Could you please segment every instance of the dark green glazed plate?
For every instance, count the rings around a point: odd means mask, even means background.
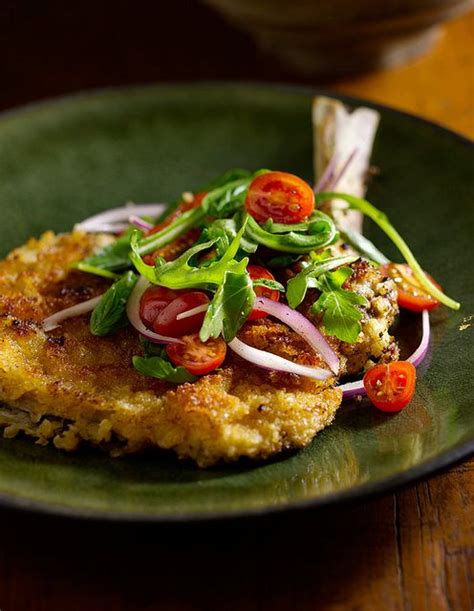
[[[441,308],[432,315],[432,340],[428,357],[420,367],[416,398],[407,410],[392,416],[377,412],[366,401],[343,403],[334,425],[323,431],[307,449],[260,464],[243,463],[204,470],[160,452],[114,460],[99,452],[86,449],[75,455],[37,446],[28,439],[0,439],[0,501],[5,505],[74,516],[133,520],[168,521],[250,515],[308,505],[323,505],[388,489],[427,474],[469,454],[474,449],[474,414],[472,396],[474,311],[473,298],[472,240],[474,235],[473,147],[467,140],[430,123],[381,107],[382,120],[372,160],[382,171],[370,188],[368,198],[388,213],[424,265],[463,306],[458,313]],[[187,85],[120,90],[68,98],[3,115],[0,121],[0,255],[47,229],[66,232],[77,220],[126,201],[166,201],[232,167],[265,167],[290,171],[312,180],[311,92],[264,86],[220,85]],[[413,349],[419,338],[419,316],[406,314],[399,326],[405,350]],[[391,254],[391,249],[371,225],[366,232]]]

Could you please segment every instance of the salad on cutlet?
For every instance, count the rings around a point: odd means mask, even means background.
[[[46,332],[55,328],[66,318],[91,311],[90,332],[97,336],[107,336],[126,324],[132,325],[142,339],[142,354],[133,355],[133,366],[142,374],[177,384],[190,383],[222,366],[230,350],[254,367],[321,380],[344,374],[336,343],[356,346],[361,336],[364,311],[369,305],[368,296],[353,283],[361,263],[379,270],[383,277],[395,281],[398,306],[423,313],[423,338],[418,350],[405,361],[391,360],[395,349],[378,364],[362,364],[363,380],[341,385],[346,395],[367,394],[375,406],[385,411],[397,411],[408,405],[415,391],[416,367],[426,351],[429,332],[428,312],[440,304],[456,309],[460,308],[421,267],[408,245],[384,213],[362,198],[336,190],[355,153],[351,150],[339,174],[331,173],[331,165],[314,189],[299,176],[284,171],[232,169],[196,192],[184,192],[178,202],[156,219],[157,205],[130,206],[102,213],[77,225],[76,229],[91,232],[113,231],[119,236],[100,251],[74,265],[78,270],[111,279],[112,283],[105,294],[49,316],[43,323]],[[246,324],[271,316],[296,332],[321,359],[321,366],[306,365],[245,343],[240,336]],[[328,202],[344,202],[346,210],[356,210],[372,220],[393,241],[405,263],[393,263],[355,229],[340,226],[328,208]]]

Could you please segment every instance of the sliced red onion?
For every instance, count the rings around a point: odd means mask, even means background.
[[[128,220],[129,220],[129,224],[133,225],[136,227],[145,231],[149,231],[149,230],[153,229],[154,225],[153,224],[146,221],[140,217],[135,215],[131,215]]]
[[[337,374],[339,370],[339,360],[336,354],[330,346],[325,338],[317,328],[304,316],[299,312],[290,308],[286,305],[269,299],[264,297],[257,297],[254,304],[254,308],[267,313],[282,321],[304,338],[315,352],[319,353],[334,373]]]
[[[84,228],[77,225],[73,229],[83,231],[89,233],[103,233],[120,234],[128,228],[129,224],[127,223],[98,223],[94,225],[90,225],[88,228]]]
[[[277,355],[253,347],[246,344],[237,338],[234,338],[228,345],[232,350],[242,358],[256,365],[268,370],[273,370],[291,373],[319,380],[325,380],[329,378],[333,375],[329,370],[308,366],[292,362]]]
[[[46,333],[59,327],[64,320],[90,312],[94,309],[102,297],[101,295],[94,298],[59,311],[45,319],[42,324],[43,329]]]
[[[167,204],[161,203],[139,204],[130,203],[122,207],[114,208],[108,210],[92,216],[79,223],[74,226],[75,230],[94,233],[101,232],[109,232],[113,233],[122,230],[128,226],[128,220],[131,215],[156,217],[162,213]]]
[[[142,275],[137,282],[127,302],[126,310],[128,318],[133,327],[144,337],[152,343],[183,343],[182,341],[176,338],[165,336],[152,332],[145,326],[140,317],[140,301],[143,294],[150,285],[150,284]]]
[[[188,318],[200,313],[205,312],[206,312],[209,306],[209,304],[203,304],[184,312],[179,313],[176,317],[177,320],[180,320]]]
[[[422,337],[419,345],[413,354],[409,356],[406,360],[410,362],[415,366],[417,366],[424,360],[429,346],[430,336],[429,312],[425,309],[422,313]],[[347,383],[338,386],[343,392],[343,397],[344,399],[356,396],[361,396],[367,394],[362,380],[357,381]]]
[[[413,366],[418,366],[424,359],[426,355],[429,345],[430,337],[430,328],[429,313],[427,310],[423,310],[422,315],[422,336],[420,344],[413,354],[406,359],[415,365]]]
[[[361,396],[366,395],[366,391],[362,380],[358,380],[360,381],[351,382],[340,385],[336,388],[340,388],[343,392],[343,399],[347,399],[356,396]]]
[[[338,153],[336,151],[329,161],[324,171],[321,175],[319,179],[314,187],[314,192],[317,193],[327,191],[330,185],[332,185],[332,181],[339,157]]]

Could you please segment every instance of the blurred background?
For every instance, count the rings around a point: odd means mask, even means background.
[[[2,0],[0,6],[0,110],[41,99],[86,89],[150,82],[193,80],[253,80],[305,84],[361,96],[416,112],[474,136],[474,70],[473,61],[474,27],[473,0],[345,0],[288,2],[284,0],[175,0],[171,2],[112,0],[67,3],[57,0]]]

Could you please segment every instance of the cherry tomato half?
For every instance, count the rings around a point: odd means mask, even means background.
[[[184,367],[191,373],[195,375],[203,375],[212,371],[221,365],[225,358],[227,347],[226,343],[222,338],[210,339],[205,343],[200,340],[198,334],[185,335],[181,339],[184,344],[168,344],[166,348],[168,356],[174,365]]]
[[[164,308],[178,296],[181,292],[158,286],[150,286],[143,294],[140,301],[140,307],[139,311],[141,320],[148,328],[152,329],[156,318],[161,310]]]
[[[246,199],[245,206],[250,215],[258,222],[262,223],[271,218],[274,222],[288,224],[302,222],[314,211],[314,192],[308,184],[297,176],[283,172],[269,172],[256,177],[250,185]]]
[[[439,302],[425,291],[420,285],[418,281],[415,277],[410,267],[406,264],[387,263],[381,266],[380,270],[382,274],[390,277],[395,281],[398,291],[398,302],[399,306],[412,311],[432,310],[438,306]],[[437,287],[441,289],[440,285],[427,273],[428,277]]]
[[[200,291],[190,291],[182,294],[178,296],[169,303],[159,312],[154,321],[153,330],[158,334],[174,337],[179,337],[183,335],[195,332],[199,330],[205,317],[205,311],[197,313],[191,316],[178,320],[177,316],[182,313],[209,303],[209,299],[206,294]]]
[[[262,266],[254,265],[248,265],[247,270],[252,280],[264,279],[275,280],[275,279],[271,272]],[[279,291],[262,286],[255,286],[254,290],[257,296],[265,297],[274,301],[279,301],[280,295]],[[266,313],[257,309],[253,309],[248,318],[248,320],[255,320],[266,317]]]
[[[150,235],[161,231],[182,214],[187,211],[200,206],[207,192],[200,192],[200,193],[194,194],[193,198],[188,201],[182,201],[164,220],[157,224],[149,231],[147,235]]]
[[[407,361],[396,361],[388,364],[380,364],[375,366],[366,372],[363,379],[364,386],[371,401],[378,409],[387,412],[396,412],[402,410],[411,400],[414,394],[416,381],[416,369],[412,363]]]

